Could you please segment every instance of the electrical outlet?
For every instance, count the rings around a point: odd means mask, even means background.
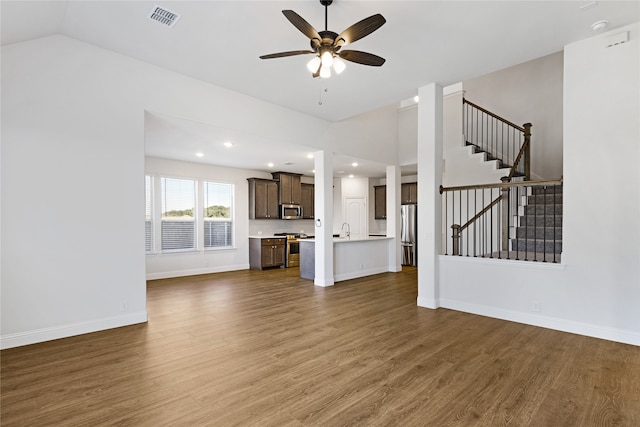
[[[534,312],[540,312],[540,302],[538,301],[533,301],[531,310]]]
[[[126,300],[121,303],[121,311],[127,311],[129,310],[129,306],[128,301],[127,302]]]

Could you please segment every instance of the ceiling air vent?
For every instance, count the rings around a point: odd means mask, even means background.
[[[180,17],[180,15],[170,11],[162,7],[155,5],[152,10],[148,16],[149,19],[156,21],[160,23],[169,27],[173,27],[177,21]]]

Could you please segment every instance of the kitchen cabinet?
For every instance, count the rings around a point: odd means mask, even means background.
[[[417,183],[415,182],[413,183],[403,183],[401,186],[401,204],[417,204]]]
[[[256,178],[248,178],[249,186],[249,219],[279,219],[278,206],[278,185],[276,181],[272,180]]]
[[[386,219],[386,185],[379,185],[374,187],[374,219]]]
[[[301,183],[301,200],[303,216],[303,219],[314,219],[314,184]]]
[[[289,204],[300,205],[302,204],[301,195],[301,174],[293,174],[281,172],[272,173],[273,178],[278,181],[279,193],[279,204]]]
[[[286,249],[286,238],[257,238],[251,237],[249,240],[249,248],[250,268],[254,270],[263,270],[264,268],[277,267],[284,267],[285,263]]]

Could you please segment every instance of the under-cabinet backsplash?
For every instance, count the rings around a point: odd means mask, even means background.
[[[249,220],[249,235],[252,236],[261,235],[272,235],[276,233],[292,232],[293,233],[303,233],[309,235],[314,235],[314,220],[306,220],[303,219],[299,220]]]

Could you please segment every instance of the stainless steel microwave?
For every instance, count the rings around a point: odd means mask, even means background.
[[[282,219],[302,219],[302,206],[298,205],[290,204],[281,204],[280,217]]]

